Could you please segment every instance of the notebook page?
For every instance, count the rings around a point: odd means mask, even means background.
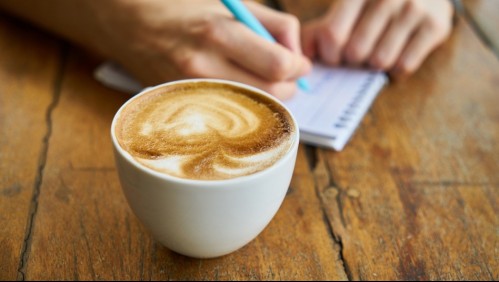
[[[318,64],[314,64],[313,70],[306,78],[311,86],[311,90],[307,92],[300,91],[289,100],[284,102],[297,119],[302,137],[303,142],[330,147],[340,151],[350,138],[374,99],[387,80],[385,73],[371,71],[328,67]]]

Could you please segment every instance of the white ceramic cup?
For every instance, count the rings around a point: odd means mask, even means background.
[[[172,82],[149,88],[138,94],[123,105],[114,117],[111,128],[111,133],[117,168],[122,188],[130,206],[137,217],[152,234],[155,239],[171,250],[187,256],[199,258],[208,258],[220,256],[230,253],[242,247],[251,241],[266,227],[278,210],[283,201],[290,183],[295,163],[299,142],[298,124],[290,112],[295,128],[294,140],[288,152],[278,161],[266,169],[250,175],[223,180],[192,180],[175,177],[155,171],[139,163],[119,145],[115,132],[115,126],[123,108],[136,98],[147,93],[151,90],[173,84],[200,81],[207,81],[238,86],[269,97],[279,104],[284,105],[272,96],[256,88],[243,84],[229,81],[212,79],[193,79]]]

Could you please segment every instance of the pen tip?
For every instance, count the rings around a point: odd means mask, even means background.
[[[303,78],[301,78],[297,80],[298,88],[299,86],[300,90],[304,91],[305,92],[309,92],[310,90],[310,86],[308,82]]]

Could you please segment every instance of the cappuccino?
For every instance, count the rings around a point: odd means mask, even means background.
[[[253,174],[271,166],[288,152],[295,141],[296,130],[292,118],[283,106],[269,97],[235,85],[213,82],[200,81],[173,84],[153,89],[131,101],[120,111],[115,128],[115,135],[120,146],[138,162],[153,170],[176,177],[198,180],[223,180]]]

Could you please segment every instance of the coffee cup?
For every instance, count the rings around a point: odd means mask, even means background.
[[[195,258],[210,258],[225,255],[237,250],[253,240],[269,223],[280,207],[286,194],[293,173],[299,142],[298,126],[293,116],[280,101],[262,90],[236,82],[213,79],[191,79],[166,83],[147,89],[133,97],[118,110],[111,125],[111,135],[120,182],[127,201],[133,212],[155,239],[172,251]]]

